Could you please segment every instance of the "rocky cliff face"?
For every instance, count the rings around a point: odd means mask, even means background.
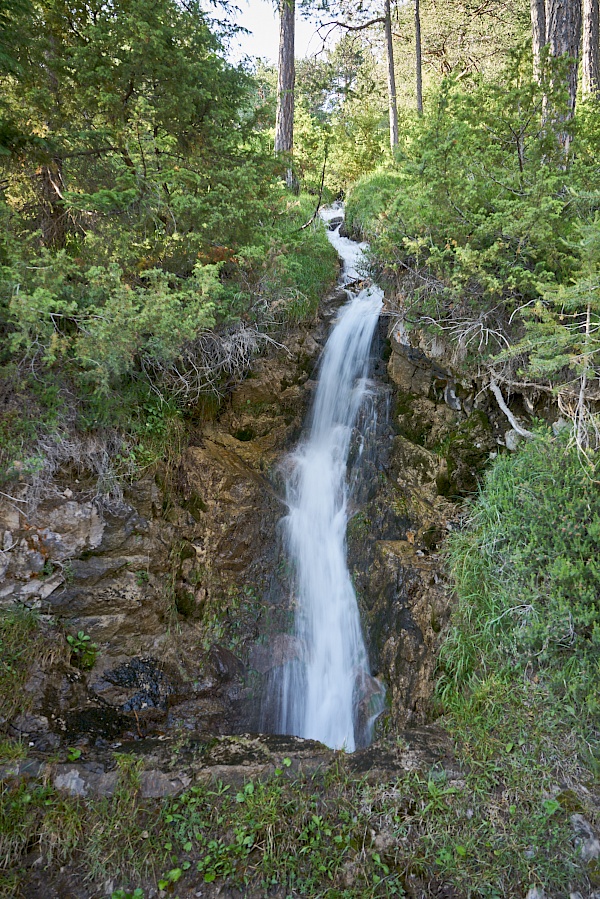
[[[175,729],[222,734],[261,728],[261,693],[273,670],[296,650],[288,631],[293,615],[286,565],[280,550],[278,523],[285,511],[280,495],[277,468],[299,437],[314,384],[315,368],[331,319],[345,295],[338,293],[327,299],[314,326],[295,329],[283,348],[256,360],[249,377],[235,390],[216,420],[190,432],[189,444],[174,464],[159,468],[128,488],[122,506],[103,512],[67,471],[57,478],[55,496],[26,517],[17,498],[0,504],[0,599],[5,606],[18,602],[40,610],[58,643],[81,632],[99,647],[92,666],[82,670],[80,657],[42,660],[28,684],[28,709],[12,721],[11,728],[41,748],[53,748],[62,741],[99,742]],[[497,445],[484,410],[477,408],[472,394],[393,328],[389,340],[383,324],[376,363],[387,413],[380,413],[373,451],[357,467],[356,509],[348,530],[349,555],[364,616],[373,669],[388,685],[389,720],[394,727],[424,723],[429,715],[436,652],[448,613],[448,598],[437,548],[456,516],[455,498],[474,489],[481,466]]]

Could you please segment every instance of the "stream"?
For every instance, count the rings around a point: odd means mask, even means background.
[[[370,673],[356,596],[347,565],[346,530],[351,489],[348,482],[348,458],[359,411],[372,391],[368,376],[371,344],[383,302],[383,291],[374,284],[356,291],[353,286],[361,278],[360,269],[364,246],[339,235],[340,225],[327,235],[343,261],[340,283],[350,300],[340,309],[322,355],[316,392],[309,418],[307,435],[287,461],[286,498],[289,511],[283,522],[284,542],[294,577],[295,619],[294,628],[302,656],[285,664],[280,684],[278,732],[314,739],[334,748],[350,752],[371,742],[373,724],[384,705],[384,688]],[[322,213],[326,221],[341,215],[343,210],[335,207]]]

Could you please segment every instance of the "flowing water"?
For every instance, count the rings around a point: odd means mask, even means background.
[[[346,560],[346,534],[349,493],[347,478],[348,457],[358,414],[371,388],[367,379],[372,338],[382,305],[383,293],[376,285],[354,292],[347,288],[349,302],[342,308],[324,349],[308,435],[293,455],[285,489],[289,512],[284,520],[285,542],[295,581],[295,631],[301,657],[286,664],[280,689],[278,731],[315,739],[331,747],[351,750],[370,741],[372,725],[383,706],[384,689],[369,673],[367,654],[361,628],[358,607]],[[340,236],[339,227],[328,236],[343,260],[342,285],[347,287],[358,279],[363,246]]]

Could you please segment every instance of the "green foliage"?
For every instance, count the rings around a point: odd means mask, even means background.
[[[330,802],[324,801],[321,784],[309,781],[290,782],[282,777],[282,769],[276,769],[274,778],[266,782],[248,782],[235,794],[231,794],[227,785],[217,784],[215,788],[195,787],[167,805],[165,817],[169,838],[165,844],[166,852],[173,852],[172,859],[197,859],[196,868],[206,883],[225,881],[240,888],[252,883],[261,884],[265,889],[279,885],[304,895],[315,895],[323,888],[327,896],[366,897],[403,895],[400,879],[375,852],[366,854],[357,866],[357,883],[344,891],[339,891],[339,877],[345,863],[355,856],[360,815],[360,791],[354,796],[352,784],[343,778],[332,778]],[[187,869],[185,861],[176,871],[180,874]]]
[[[270,106],[263,104],[257,85],[243,69],[228,64],[220,37],[198,3],[119,1],[97,9],[79,4],[45,0],[30,7],[26,0],[13,0],[0,15],[0,110],[11,134],[0,128],[0,189],[0,387],[5,415],[0,425],[0,477],[4,482],[40,480],[58,464],[35,444],[55,447],[93,431],[98,443],[116,444],[114,429],[126,434],[105,478],[113,483],[152,464],[181,437],[181,418],[204,392],[222,396],[246,368],[253,349],[241,353],[241,360],[227,357],[228,338],[240,321],[260,332],[312,314],[323,291],[333,282],[337,261],[320,223],[301,232],[313,200],[288,201],[266,133]],[[5,60],[3,47],[16,32],[25,34],[27,50]],[[189,371],[198,376],[188,396],[185,388]],[[208,332],[215,337],[204,355],[202,339]]]
[[[373,262],[393,279],[412,273],[409,321],[424,319],[440,323],[468,351],[490,354],[505,348],[511,335],[521,336],[524,325],[521,310],[536,302],[541,293],[571,282],[580,266],[579,256],[587,252],[581,240],[581,225],[594,212],[599,184],[591,148],[597,148],[597,134],[586,111],[580,121],[563,126],[572,132],[571,148],[576,162],[571,163],[543,108],[550,109],[558,119],[564,111],[565,95],[560,91],[562,62],[548,59],[541,84],[531,77],[531,57],[526,53],[513,53],[498,81],[472,76],[452,76],[444,79],[428,106],[427,116],[407,123],[393,168],[373,174],[357,184],[349,201],[350,219],[372,238]],[[470,333],[467,325],[480,322]]]
[[[65,637],[70,648],[72,662],[75,666],[85,670],[92,668],[95,663],[99,650],[99,646],[91,641],[91,637],[82,630],[80,630],[75,635],[69,634]]]
[[[377,169],[362,178],[354,185],[349,194],[345,210],[345,218],[348,229],[369,240],[376,238],[379,231],[385,224],[385,215],[388,208],[393,202],[402,188],[404,180],[401,174],[390,168],[385,169]]]
[[[579,262],[578,269],[568,283],[542,287],[542,298],[522,310],[526,335],[500,357],[502,358],[521,357],[524,362],[522,372],[556,385],[566,403],[570,402],[573,409],[578,443],[580,447],[593,443],[591,431],[596,426],[584,407],[584,392],[588,381],[594,377],[600,366],[598,355],[600,348],[598,340],[598,329],[600,314],[600,302],[598,295],[600,264],[600,223],[597,212],[593,220],[579,225],[580,240],[569,247]]]
[[[254,311],[257,316],[263,316],[267,327],[275,329],[314,315],[320,300],[333,285],[338,267],[338,256],[328,240],[322,223],[319,219],[307,228],[302,227],[312,218],[317,201],[306,193],[294,198],[287,198],[271,227],[251,246],[240,249],[237,257],[246,273],[246,290],[250,289],[254,295]],[[238,301],[243,299],[243,294],[238,294]]]
[[[223,782],[199,783],[175,797],[143,802],[139,796],[141,765],[134,757],[117,756],[119,776],[116,792],[111,799],[65,799],[48,787],[34,783],[6,785],[0,796],[0,848],[4,862],[21,876],[28,877],[21,860],[34,842],[39,846],[48,879],[73,872],[95,886],[109,878],[121,885],[113,897],[138,897],[155,889],[184,893],[205,884],[261,895],[273,891],[332,899],[378,899],[403,895],[407,878],[424,889],[440,881],[459,895],[513,896],[521,893],[524,884],[541,884],[555,895],[585,888],[586,880],[570,838],[569,816],[573,808],[583,810],[573,792],[551,793],[552,774],[548,743],[537,744],[529,726],[513,734],[512,722],[502,737],[506,701],[499,710],[482,701],[482,714],[502,722],[496,732],[489,730],[487,745],[475,719],[458,752],[467,764],[459,779],[451,779],[440,766],[370,783],[348,772],[342,755],[314,775],[298,775],[285,757],[270,777],[247,781],[235,790]],[[213,751],[194,742],[195,752]],[[507,686],[501,699],[516,693]]]
[[[555,702],[572,711],[583,734],[597,721],[600,662],[600,617],[597,600],[600,578],[597,561],[600,550],[600,507],[594,466],[571,447],[542,433],[515,455],[500,456],[486,476],[480,497],[473,505],[467,527],[449,540],[450,565],[458,596],[453,628],[441,654],[443,697],[474,684],[473,691],[480,690],[495,673],[512,672],[510,679],[534,678]]]
[[[301,60],[298,64],[294,133],[294,166],[304,188],[312,193],[317,193],[324,175],[325,198],[331,198],[346,190],[348,186],[378,164],[389,151],[389,138],[386,114],[387,105],[385,90],[376,77],[374,60],[368,46],[356,36],[346,35],[322,57]]]

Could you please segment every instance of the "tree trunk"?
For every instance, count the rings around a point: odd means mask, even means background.
[[[294,101],[295,73],[294,45],[295,29],[295,0],[279,0],[280,29],[279,60],[275,138],[274,148],[276,153],[293,153]],[[292,170],[289,168],[287,176],[288,186],[292,187],[293,177]]]
[[[599,0],[583,0],[583,56],[582,60],[583,66],[582,89],[584,97],[598,93],[600,88],[599,41]]]
[[[549,45],[550,53],[555,59],[567,55],[571,60],[567,73],[568,107],[567,117],[572,118],[575,109],[579,50],[581,34],[581,0],[546,0],[546,40]]]
[[[415,0],[415,32],[416,54],[416,88],[417,110],[419,115],[423,115],[422,79],[422,58],[421,35],[420,12],[420,0]]]
[[[391,4],[390,0],[385,0],[385,10],[384,14],[385,22],[385,34],[388,69],[389,122],[390,132],[390,143],[393,151],[398,143],[398,119],[393,47],[391,20]]]
[[[42,165],[37,173],[37,181],[40,199],[40,228],[44,245],[50,248],[59,249],[65,246],[67,227],[67,213],[64,207],[63,191],[64,187],[62,172],[62,160],[54,158],[51,163]]]
[[[539,81],[541,77],[541,52],[546,43],[546,25],[545,0],[530,0],[530,5],[532,29],[532,41],[534,68],[534,77]]]

